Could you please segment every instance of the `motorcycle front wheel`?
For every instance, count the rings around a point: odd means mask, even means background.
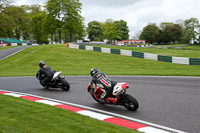
[[[128,94],[124,94],[124,98],[125,102],[124,102],[123,106],[129,110],[134,111],[135,111],[139,108],[139,104],[137,100],[132,96]]]
[[[49,89],[49,86],[47,85],[42,84],[40,80],[40,84],[46,89]]]
[[[65,91],[69,91],[70,87],[69,83],[64,79],[60,78],[60,81],[62,84],[61,90],[62,89]]]
[[[93,94],[93,91],[95,90],[91,89],[90,92],[91,95],[94,100],[100,104],[104,104],[105,103],[101,102],[97,99],[95,97]]]

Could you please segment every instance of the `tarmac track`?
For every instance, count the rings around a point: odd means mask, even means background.
[[[33,47],[31,46],[22,46],[20,47],[15,47],[3,50],[0,50],[0,60],[4,59],[14,54],[15,54],[20,51],[26,49],[24,48]]]
[[[59,89],[50,89],[48,90],[43,88],[36,79],[35,77],[0,77],[0,89],[19,92],[31,94],[64,101],[82,105],[118,114],[130,117],[165,126],[187,132],[194,133],[199,132],[200,118],[199,116],[200,112],[200,96],[200,78],[192,77],[176,77],[136,76],[108,76],[112,79],[119,82],[121,81],[125,81],[131,86],[127,92],[127,93],[133,95],[139,102],[140,106],[137,112],[128,111],[128,110],[121,106],[101,105],[95,102],[89,94],[86,88],[90,78],[89,76],[67,76],[66,78],[69,82],[71,86],[71,90],[67,92]]]
[[[200,116],[200,77],[185,77],[145,76],[108,76],[112,79],[116,81],[126,81],[130,85],[130,89],[126,93],[133,95],[139,102],[140,106],[137,112],[133,112],[129,111],[124,108],[119,106],[101,105],[95,102],[89,94],[86,89],[88,83],[91,77],[87,76],[67,76],[66,78],[69,82],[71,86],[71,90],[67,92],[57,89],[51,89],[47,90],[42,87],[41,86],[35,77],[0,77],[0,89],[19,92],[32,94],[45,97],[74,103],[94,108],[111,112],[138,119],[168,127],[191,133],[198,133],[200,129]],[[26,46],[24,47],[17,47],[4,50],[0,50],[0,60],[7,57],[11,54],[24,49],[28,47]]]

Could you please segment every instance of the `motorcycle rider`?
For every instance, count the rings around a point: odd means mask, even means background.
[[[38,71],[36,77],[39,79],[41,79],[42,75],[44,75],[44,79],[41,81],[41,85],[42,84],[46,87],[44,88],[49,88],[47,87],[55,84],[50,82],[52,81],[51,80],[55,72],[54,70],[50,70],[52,69],[47,65],[45,65],[44,61],[40,61],[39,64],[40,69]]]
[[[112,92],[114,87],[117,83],[117,82],[110,80],[105,73],[99,73],[98,69],[96,68],[92,68],[90,71],[90,72],[92,79],[90,83],[90,85],[94,90],[93,94],[94,92],[95,94],[97,85],[103,92],[101,96],[100,97],[99,101],[102,103],[109,102],[107,103],[111,102],[115,103],[117,102],[117,98],[114,98],[108,97]]]

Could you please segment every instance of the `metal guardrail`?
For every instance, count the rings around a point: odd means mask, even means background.
[[[0,44],[0,46],[23,46],[32,45],[35,46],[40,44],[25,43],[7,43],[5,44]]]

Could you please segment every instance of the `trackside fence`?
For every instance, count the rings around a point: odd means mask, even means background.
[[[200,65],[200,58],[195,58],[179,57],[167,56],[154,54],[150,53],[146,53],[133,51],[120,49],[114,49],[110,48],[98,47],[84,45],[72,44],[68,44],[67,47],[77,49],[87,50],[100,52],[104,53],[117,54],[121,55],[134,57],[147,59],[156,61],[160,61],[172,63],[178,64],[191,65]]]
[[[40,44],[25,43],[7,43],[5,44],[0,44],[0,46],[3,46],[1,47],[6,46],[26,46],[30,45],[35,46]]]

